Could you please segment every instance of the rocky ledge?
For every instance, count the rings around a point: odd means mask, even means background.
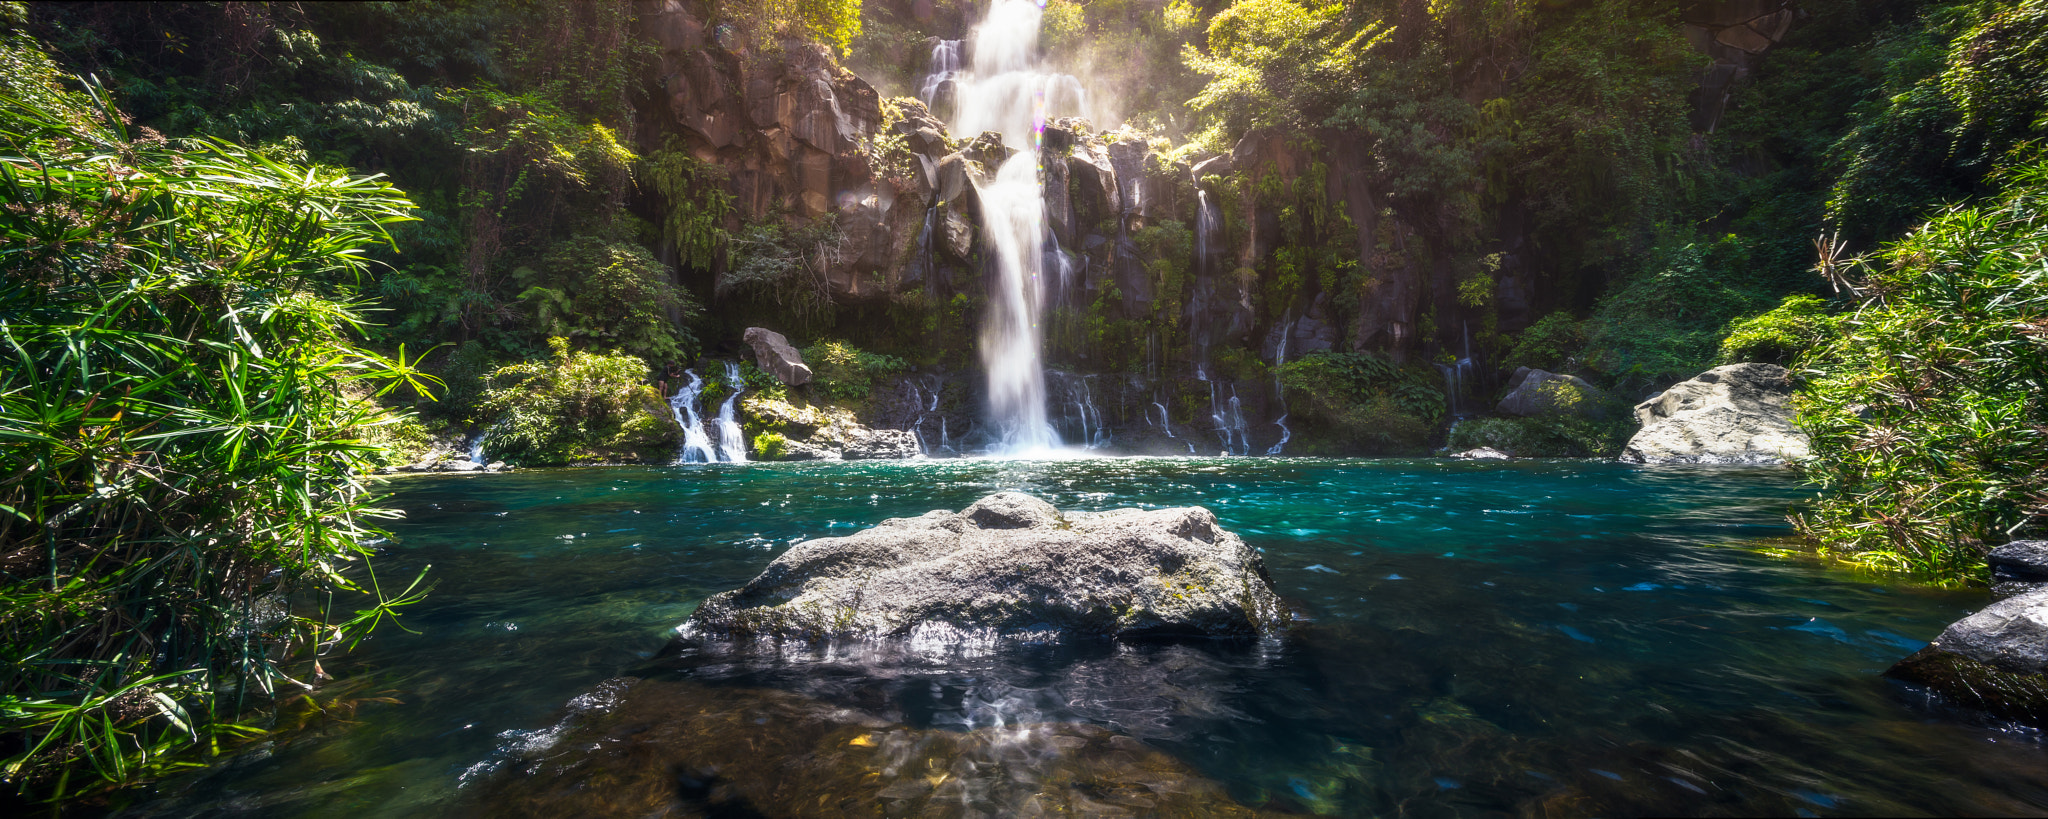
[[[1620,459],[1626,462],[1653,464],[1675,463],[1772,465],[1801,460],[1808,455],[1808,436],[1792,426],[1789,400],[1792,392],[1789,370],[1773,364],[1744,363],[1718,367],[1672,387],[1635,406],[1634,411],[1642,426],[1626,445]]]
[[[1068,636],[1254,636],[1279,627],[1284,615],[1260,556],[1201,507],[1063,513],[1044,501],[1015,491],[987,496],[958,513],[939,510],[914,518],[890,519],[856,535],[807,541],[792,548],[742,588],[713,596],[679,629],[686,637],[901,638],[944,643],[1008,638],[1056,639]]]
[[[1925,687],[1958,704],[2040,728],[2048,728],[2048,541],[2032,540],[2009,543],[1986,555],[1993,572],[1993,592],[2006,598],[1950,625],[1935,641],[1887,670],[1887,676]]]

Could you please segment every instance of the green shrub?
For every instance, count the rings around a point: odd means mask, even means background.
[[[555,244],[542,258],[539,269],[524,267],[514,270],[514,279],[525,287],[519,297],[534,314],[534,329],[542,336],[566,338],[583,345],[622,351],[649,361],[668,363],[694,358],[695,338],[669,318],[672,311],[686,320],[702,313],[689,294],[669,283],[667,270],[642,246],[593,236],[578,236]]]
[[[872,390],[881,379],[910,371],[909,363],[893,356],[863,351],[844,342],[827,340],[802,349],[802,358],[813,370],[812,387],[830,401],[861,402],[866,401]]]
[[[1747,268],[1748,243],[1732,236],[1710,244],[1690,242],[1659,247],[1644,261],[1642,270],[1618,283],[1601,299],[1590,322],[1587,363],[1607,375],[1625,391],[1684,380],[1711,367],[1723,332],[1733,318],[1765,307],[1774,293],[1738,274]]]
[[[2036,528],[2048,517],[2048,346],[2048,254],[2048,163],[2036,163],[2007,176],[2009,193],[1985,205],[1953,209],[1846,271],[1864,301],[1860,310],[1842,319],[1839,335],[1800,359],[1805,385],[1796,398],[1797,422],[1811,434],[1812,458],[1804,469],[1826,492],[1797,523],[1827,549],[1866,564],[1954,579],[1974,577],[1987,547]]]
[[[356,640],[414,595],[387,598],[353,565],[371,555],[381,516],[364,476],[383,453],[364,432],[399,421],[366,399],[381,383],[414,378],[412,367],[357,347],[353,332],[365,322],[354,286],[367,269],[361,251],[389,239],[384,227],[407,218],[411,203],[389,184],[324,168],[291,165],[221,141],[168,141],[147,130],[136,136],[95,85],[83,96],[58,87],[55,68],[30,43],[0,33],[0,201],[0,460],[7,474],[0,486],[0,776],[20,799],[58,799],[171,770],[260,730],[235,724],[246,710],[304,691],[295,678],[316,679],[319,654]],[[339,592],[337,616],[280,602]]]
[[[787,454],[787,439],[778,432],[763,432],[753,438],[752,445],[756,455],[760,460],[775,461],[783,459]]]
[[[1493,448],[1518,457],[1612,457],[1618,454],[1634,431],[1633,420],[1598,420],[1569,416],[1548,416],[1536,418],[1502,417],[1472,419],[1457,422],[1448,436],[1447,448],[1455,453],[1481,447]]]
[[[1727,336],[1721,343],[1718,358],[1720,364],[1755,362],[1789,365],[1801,354],[1834,332],[1835,322],[1828,314],[1824,300],[1811,295],[1795,294],[1786,298],[1779,306],[1766,313],[1736,320],[1728,325]]]
[[[498,418],[489,444],[493,457],[524,466],[546,466],[596,460],[637,460],[663,463],[673,459],[681,438],[664,399],[645,381],[649,370],[645,361],[629,355],[571,351],[565,338],[550,339],[553,357],[501,367],[488,376],[483,410]]]
[[[1575,318],[1569,312],[1559,311],[1545,316],[1520,333],[1510,351],[1503,359],[1503,366],[1511,369],[1525,366],[1553,372],[1568,372],[1577,368],[1587,340],[1586,323]]]
[[[1303,439],[1301,451],[1310,454],[1406,454],[1426,451],[1428,439],[1446,412],[1440,374],[1422,367],[1399,367],[1381,356],[1317,351],[1279,367],[1279,378],[1292,417],[1299,419]]]

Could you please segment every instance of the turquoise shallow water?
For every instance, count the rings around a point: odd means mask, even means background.
[[[1590,462],[1333,461],[1296,459],[1102,459],[1034,462],[970,461],[566,470],[399,480],[391,503],[407,512],[378,566],[387,581],[433,563],[434,593],[404,620],[417,634],[387,630],[332,667],[359,697],[384,697],[202,773],[167,782],[134,815],[419,816],[455,812],[518,768],[504,763],[546,736],[566,703],[618,674],[671,675],[705,685],[782,689],[917,728],[952,730],[1047,721],[1091,723],[1139,740],[1221,783],[1237,801],[1275,811],[1342,815],[1651,814],[1717,815],[2038,814],[2048,810],[2048,755],[2032,733],[1941,711],[1877,674],[1988,598],[1981,593],[1902,586],[1754,551],[1755,540],[1785,534],[1784,513],[1806,493],[1784,470],[1645,468]],[[706,595],[743,584],[790,544],[936,508],[957,509],[996,489],[1023,489],[1068,509],[1202,504],[1263,553],[1277,586],[1310,620],[1292,636],[1247,646],[1166,645],[1012,649],[977,657],[893,659],[821,651],[749,656],[690,651],[657,660],[671,629]]]

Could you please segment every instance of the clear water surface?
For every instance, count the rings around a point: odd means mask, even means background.
[[[428,816],[467,810],[514,756],[547,740],[566,703],[619,674],[683,674],[702,684],[782,689],[923,730],[1056,721],[1090,723],[1144,742],[1221,784],[1236,801],[1270,811],[1339,815],[1729,815],[2038,814],[2048,810],[2048,755],[2031,732],[1941,711],[1878,673],[1987,599],[1983,593],[1906,586],[1758,552],[1756,542],[1788,533],[1783,516],[1806,492],[1783,470],[1634,467],[1596,462],[1252,459],[1098,459],[605,468],[397,480],[392,504],[407,512],[378,566],[387,582],[431,563],[438,586],[403,622],[417,634],[386,630],[331,668],[348,679],[331,714],[216,768],[165,783],[131,815]],[[653,659],[702,597],[743,584],[791,544],[937,508],[958,509],[997,489],[1022,489],[1070,510],[1202,504],[1263,553],[1278,588],[1310,620],[1291,636],[1250,646],[1101,646],[1072,652],[1020,647],[974,657],[865,665],[857,654],[780,654],[771,661]]]

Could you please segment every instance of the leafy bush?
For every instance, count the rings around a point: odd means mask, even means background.
[[[1523,331],[1503,361],[1503,366],[1512,369],[1526,366],[1553,372],[1568,372],[1577,368],[1587,340],[1586,324],[1566,312],[1560,311],[1545,316]]]
[[[1291,414],[1302,421],[1308,450],[1329,449],[1334,454],[1412,453],[1426,450],[1427,440],[1447,411],[1440,375],[1420,367],[1402,367],[1376,355],[1316,352],[1280,366],[1279,377]]]
[[[1870,565],[1960,580],[1976,573],[1985,548],[2037,527],[2048,515],[2048,334],[2048,163],[2035,163],[2008,175],[2009,193],[1982,206],[1953,209],[1842,273],[1863,298],[1863,308],[1841,321],[1840,334],[1800,360],[1805,386],[1796,399],[1799,424],[1811,434],[1813,458],[1804,468],[1827,491],[1797,523],[1828,549]]]
[[[579,461],[634,460],[665,463],[673,459],[682,439],[663,398],[645,382],[649,369],[644,361],[630,355],[572,351],[564,338],[550,339],[552,358],[508,365],[489,374],[482,408],[498,418],[489,445],[492,457],[527,466],[561,465]]]
[[[832,219],[820,219],[810,224],[794,228],[779,219],[750,224],[730,240],[733,251],[731,266],[718,280],[715,293],[719,300],[736,299],[775,309],[791,323],[803,327],[828,327],[832,319],[832,306],[826,273],[845,239]]]
[[[830,401],[865,402],[879,380],[911,370],[909,363],[897,357],[863,351],[843,342],[827,340],[802,349],[803,359],[813,370],[812,386]]]
[[[1833,333],[1836,323],[1827,313],[1826,301],[1812,295],[1796,294],[1789,296],[1770,312],[1730,322],[1726,338],[1721,342],[1718,363],[1725,364],[1756,362],[1789,365],[1801,354]]]
[[[752,447],[757,457],[762,460],[773,461],[783,459],[787,454],[787,439],[782,434],[770,431],[761,433],[753,437]]]
[[[1731,272],[1746,269],[1747,243],[1733,236],[1710,244],[1689,242],[1659,247],[1648,256],[1641,271],[1618,284],[1601,299],[1590,322],[1587,363],[1610,376],[1626,392],[1685,379],[1711,367],[1721,335],[1732,319],[1767,305],[1767,290]]]
[[[1493,448],[1518,457],[1612,457],[1619,454],[1634,430],[1633,420],[1597,420],[1571,416],[1558,415],[1531,418],[1499,417],[1463,420],[1454,425],[1447,439],[1447,449],[1456,452],[1482,447]]]
[[[643,246],[586,235],[559,242],[543,256],[539,270],[523,267],[514,271],[514,279],[526,287],[519,297],[534,312],[534,329],[544,336],[568,338],[582,344],[621,351],[655,362],[674,362],[694,357],[695,338],[669,318],[671,312],[687,319],[702,313],[688,293],[670,284],[668,271]]]
[[[30,44],[0,33],[0,63],[30,70],[7,76],[0,103],[0,366],[0,543],[8,544],[0,571],[0,775],[21,797],[57,799],[178,767],[186,751],[261,732],[235,723],[243,709],[307,690],[296,678],[319,678],[318,654],[354,640],[413,597],[360,589],[350,565],[371,555],[380,516],[364,478],[383,452],[363,432],[398,420],[362,397],[390,379],[413,379],[409,364],[359,349],[351,337],[363,320],[353,286],[367,266],[360,254],[412,208],[402,193],[384,183],[323,168],[294,166],[221,141],[168,141],[147,130],[134,134],[96,86],[85,97],[59,88],[54,67]],[[295,592],[372,593],[364,609],[337,618],[284,604]]]

